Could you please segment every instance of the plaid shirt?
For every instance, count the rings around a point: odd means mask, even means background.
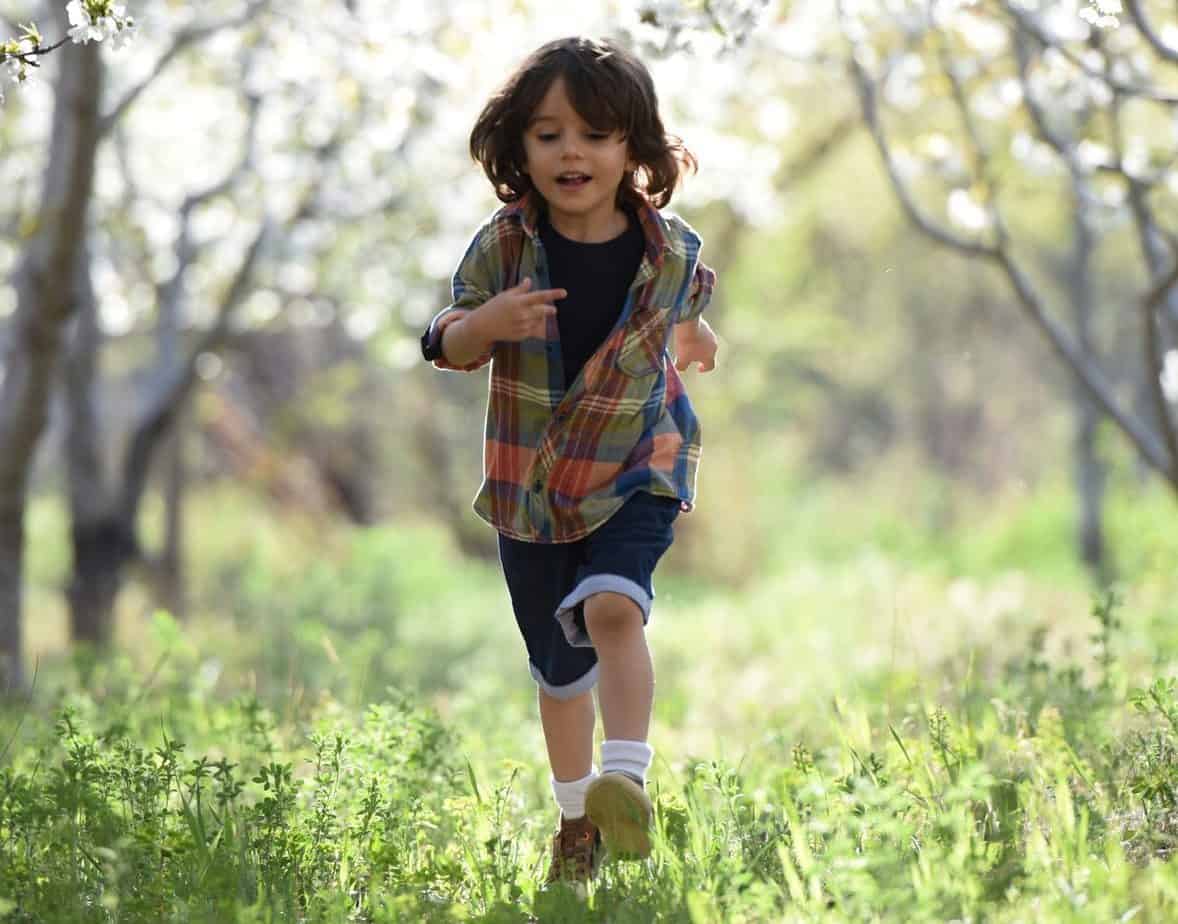
[[[716,274],[698,260],[701,238],[678,216],[664,215],[645,200],[637,209],[646,247],[616,326],[565,392],[557,319],[549,316],[545,338],[495,342],[487,353],[465,367],[454,366],[443,358],[433,360],[436,368],[472,371],[492,363],[484,445],[484,481],[473,505],[476,513],[503,534],[519,540],[547,543],[575,542],[605,522],[637,490],[679,499],[683,511],[691,511],[701,449],[699,424],[677,371],[667,360],[667,345],[673,325],[699,317],[710,299]],[[453,303],[435,316],[425,337],[438,344],[445,327],[499,292],[531,276],[534,291],[550,287],[546,261],[538,231],[536,206],[530,195],[495,212],[479,229],[452,277]]]

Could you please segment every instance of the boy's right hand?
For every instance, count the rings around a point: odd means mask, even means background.
[[[558,312],[552,302],[568,297],[565,289],[548,289],[531,292],[532,280],[526,277],[521,283],[494,296],[472,312],[464,321],[473,325],[478,331],[480,338],[486,342],[503,341],[521,341],[531,337],[546,338],[546,319]]]

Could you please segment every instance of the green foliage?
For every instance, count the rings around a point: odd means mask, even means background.
[[[450,738],[435,716],[408,697],[392,692],[357,720],[331,719],[331,732],[306,731],[307,749],[270,755],[249,746],[256,732],[257,707],[248,701],[216,710],[223,735],[243,742],[235,754],[193,754],[184,743],[163,730],[155,747],[145,743],[124,719],[105,720],[99,705],[81,696],[59,710],[52,734],[30,746],[31,767],[0,772],[0,893],[11,905],[6,921],[229,920],[237,908],[260,906],[288,915],[310,916],[327,907],[349,911],[368,903],[369,887],[395,869],[411,879],[432,849],[456,839],[456,817],[443,806],[462,785]]]
[[[1121,844],[1128,817],[1140,805],[1146,814],[1126,842],[1140,864],[1169,852],[1178,713],[1172,680],[1160,680],[1129,698],[1140,712],[1166,718],[1142,749],[1129,737],[1096,755],[1088,746],[1094,729],[1125,707],[1094,688],[1078,688],[1090,714],[1069,731],[1054,704],[1030,714],[992,711],[978,727],[942,704],[930,706],[924,734],[909,724],[873,732],[880,744],[864,756],[851,744],[814,754],[802,740],[747,767],[715,759],[687,761],[682,774],[661,774],[655,790],[658,852],[648,866],[609,866],[585,905],[566,891],[539,892],[537,850],[544,828],[529,820],[538,807],[515,791],[521,764],[488,781],[461,757],[461,740],[422,703],[395,690],[355,718],[328,700],[295,737],[299,746],[262,756],[248,745],[255,735],[256,705],[204,705],[220,715],[221,748],[199,753],[166,729],[150,741],[136,723],[76,692],[0,778],[0,890],[5,921],[432,920],[522,921],[557,913],[560,920],[681,921],[798,919],[939,921],[955,918],[1014,920],[1036,908],[1049,920],[1070,920],[1075,907],[1103,920],[1136,904],[1159,916],[1172,909],[1173,879],[1136,872]],[[1132,742],[1131,759],[1112,759]],[[848,732],[858,721],[849,712],[842,723]]]
[[[1165,920],[1175,915],[1173,850],[1178,793],[1178,700],[1167,663],[1141,655],[1174,642],[1165,614],[1175,586],[1163,573],[1094,597],[1050,581],[1023,591],[1005,623],[989,598],[1003,587],[941,576],[943,558],[918,566],[878,557],[803,557],[736,594],[665,577],[652,636],[660,673],[651,792],[656,806],[656,852],[647,864],[608,863],[588,897],[542,888],[553,812],[532,694],[494,569],[459,559],[440,531],[424,525],[347,534],[270,524],[215,507],[195,593],[202,617],[185,625],[159,612],[139,631],[133,651],[107,659],[45,660],[35,701],[0,716],[0,922],[268,921],[676,921],[1014,921]],[[864,606],[893,579],[903,621],[926,628],[885,661],[872,654],[897,631]],[[930,547],[897,527],[891,550]],[[819,649],[824,632],[839,643]]]

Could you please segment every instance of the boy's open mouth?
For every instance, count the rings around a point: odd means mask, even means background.
[[[561,173],[556,180],[559,185],[571,187],[581,186],[590,181],[591,177],[585,174],[577,172]]]

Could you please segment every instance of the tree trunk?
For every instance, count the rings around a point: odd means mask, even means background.
[[[103,73],[98,47],[88,44],[69,48],[59,55],[48,162],[43,183],[36,230],[28,240],[14,275],[17,300],[0,385],[0,656],[5,676],[1,682],[10,690],[23,686],[21,621],[22,617],[23,525],[29,478],[34,454],[45,425],[63,327],[74,309],[74,271],[86,233],[87,213],[93,182],[95,156],[100,135],[99,106]],[[67,30],[63,5],[53,11],[59,31]]]
[[[24,671],[20,614],[24,540],[22,510],[0,509],[0,699],[26,690],[26,681]]]
[[[72,532],[74,571],[67,593],[70,606],[72,639],[104,648],[110,642],[113,628],[113,607],[122,582],[122,573],[128,562],[136,558],[137,550],[134,538],[122,522],[108,514],[97,520],[75,523]]]
[[[1113,570],[1107,554],[1103,516],[1106,482],[1106,467],[1098,452],[1097,439],[1101,413],[1088,392],[1079,382],[1072,383],[1075,436],[1073,444],[1073,467],[1079,512],[1077,527],[1078,552],[1093,578],[1100,586],[1111,582]],[[1068,284],[1077,340],[1086,356],[1097,356],[1093,333],[1094,299],[1092,265],[1096,244],[1087,205],[1092,196],[1081,173],[1073,173],[1074,242]]]
[[[187,611],[183,547],[183,505],[187,480],[187,470],[184,462],[183,449],[186,420],[188,413],[186,409],[181,411],[165,448],[166,481],[164,487],[165,515],[165,530],[164,543],[159,565],[158,584],[160,601],[169,612],[178,619],[186,619]]]
[[[1074,444],[1074,467],[1077,496],[1080,509],[1077,535],[1080,554],[1092,577],[1103,586],[1112,580],[1113,570],[1108,557],[1104,534],[1104,521],[1103,514],[1106,483],[1106,467],[1097,452],[1097,434],[1101,415],[1086,393],[1076,387],[1074,402],[1076,417],[1076,432]]]
[[[74,275],[76,315],[66,353],[62,377],[67,411],[66,438],[66,465],[71,521],[73,571],[66,593],[70,608],[71,638],[104,647],[110,639],[113,622],[113,607],[122,568],[133,545],[114,513],[101,450],[100,426],[95,398],[101,347],[98,308],[90,274],[88,247],[81,247]]]

